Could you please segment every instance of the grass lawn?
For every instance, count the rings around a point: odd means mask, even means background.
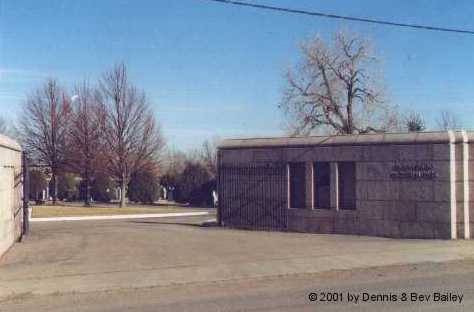
[[[117,215],[130,214],[143,214],[164,213],[187,212],[203,211],[203,210],[173,206],[160,206],[132,205],[122,208],[112,205],[99,205],[91,207],[83,207],[77,204],[70,204],[58,203],[56,206],[48,205],[32,206],[32,218],[55,217],[91,216]]]

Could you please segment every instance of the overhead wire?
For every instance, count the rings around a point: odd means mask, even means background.
[[[455,28],[450,28],[426,25],[419,24],[405,23],[383,20],[348,16],[312,11],[273,6],[261,4],[251,3],[241,1],[227,0],[204,0],[218,3],[243,7],[247,7],[266,10],[277,11],[283,13],[297,14],[311,16],[319,17],[352,21],[383,25],[388,26],[409,28],[414,29],[421,30],[456,33],[461,34],[474,35],[474,30]]]

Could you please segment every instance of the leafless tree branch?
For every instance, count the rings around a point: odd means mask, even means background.
[[[30,152],[31,157],[40,165],[47,167],[51,175],[51,180],[53,187],[53,203],[57,202],[57,176],[64,168],[66,161],[65,155],[68,132],[68,126],[71,110],[70,99],[65,90],[53,79],[48,79],[42,87],[38,89],[29,96],[23,108],[22,119],[20,125],[20,129],[22,136],[22,141],[26,150]]]
[[[371,55],[368,42],[355,35],[341,32],[335,35],[331,46],[318,37],[303,44],[302,49],[302,62],[295,68],[290,70],[287,75],[287,86],[280,106],[287,118],[292,119],[295,133],[309,134],[321,128],[331,129],[331,133],[342,134],[363,133],[375,131],[385,131],[394,127],[396,117],[395,108],[388,105],[383,97],[383,93],[374,81],[373,71],[375,58]]]
[[[147,165],[150,161],[157,161],[164,142],[160,129],[149,106],[144,92],[137,90],[128,80],[126,65],[118,64],[111,70],[105,73],[100,81],[100,93],[99,100],[107,114],[102,128],[108,153],[108,168],[120,185],[122,196],[120,206],[122,207],[126,205],[125,197],[128,183],[132,174]]]

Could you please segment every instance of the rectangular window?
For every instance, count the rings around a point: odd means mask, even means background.
[[[338,176],[339,188],[338,192],[339,196],[339,209],[356,209],[356,177],[355,162],[338,162]]]
[[[305,182],[306,176],[305,177],[306,171],[305,162],[289,163],[289,186],[290,208],[306,208],[305,200],[306,194]]]
[[[315,162],[313,166],[313,177],[314,199],[314,208],[321,209],[329,209],[330,207],[330,162]]]

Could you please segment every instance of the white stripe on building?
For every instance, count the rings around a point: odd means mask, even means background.
[[[449,146],[450,144],[450,210],[451,232],[451,239],[457,239],[457,221],[456,206],[457,202],[456,193],[456,162],[455,155],[456,157],[455,150],[456,146],[455,145],[455,133],[451,130],[448,131],[450,141]]]

